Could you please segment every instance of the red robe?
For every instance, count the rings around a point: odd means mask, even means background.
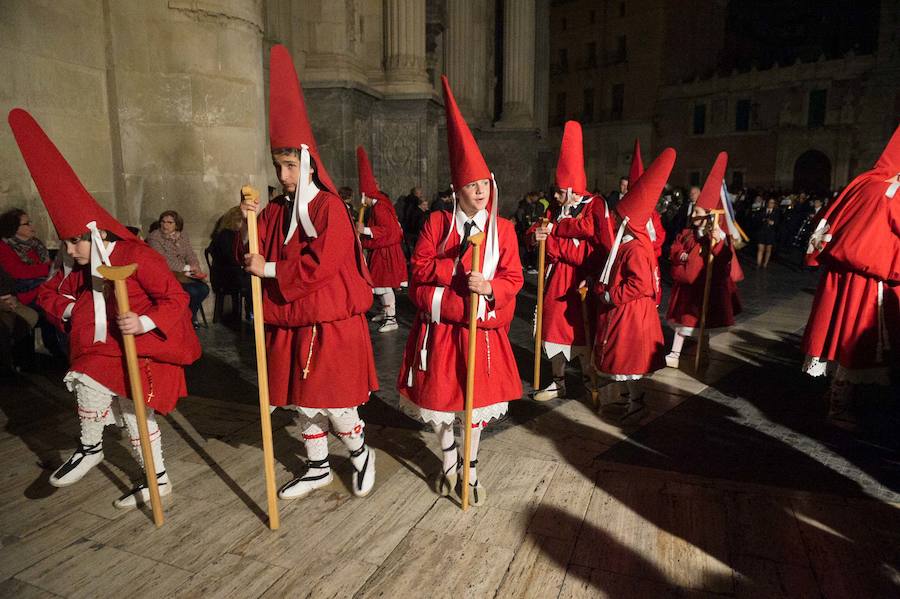
[[[388,200],[377,200],[371,208],[366,226],[371,230],[372,236],[363,235],[361,241],[363,249],[369,250],[368,263],[372,280],[374,287],[391,288],[397,288],[408,281],[406,259],[401,245],[403,234],[393,206]]]
[[[705,268],[706,255],[705,244],[701,244],[693,228],[686,228],[675,238],[670,251],[673,284],[666,319],[674,326],[694,328],[699,327],[706,275]],[[742,309],[735,282],[732,277],[732,261],[736,259],[733,252],[733,247],[727,240],[713,245],[713,255],[712,276],[706,322],[706,329],[712,329],[733,326],[735,317]],[[688,253],[687,262],[682,262],[681,253]]]
[[[422,229],[412,260],[411,298],[418,309],[417,317],[410,331],[398,379],[398,390],[418,406],[433,410],[451,412],[464,410],[468,337],[469,293],[466,284],[473,246],[469,246],[457,264],[460,242],[453,214],[442,210],[431,214]],[[476,352],[474,407],[478,408],[521,398],[522,392],[521,382],[508,333],[515,311],[516,295],[523,285],[523,278],[514,226],[507,219],[497,218],[500,257],[496,272],[492,281],[493,301],[488,303],[487,310],[495,313],[494,317],[478,321]],[[431,323],[432,300],[438,288],[443,288],[440,323]],[[427,349],[426,370],[421,369],[422,349]],[[445,252],[441,254],[441,244],[451,229]],[[481,244],[482,260],[486,244]]]
[[[833,237],[822,252],[808,256],[808,261],[824,266],[802,342],[804,354],[821,362],[834,362],[848,370],[885,369],[888,365],[888,347],[892,350],[895,360],[900,351],[900,195],[890,199],[884,196],[889,184],[884,182],[885,174],[866,172],[853,181],[835,203],[834,207],[823,215]],[[879,282],[882,294],[881,307],[879,311]],[[865,375],[855,382],[867,382]]]
[[[635,238],[621,245],[612,268],[609,284],[605,286],[598,283],[595,289],[600,298],[598,311],[594,352],[595,365],[599,372],[609,375],[643,375],[664,367],[664,340],[657,309],[660,296],[659,272],[655,255],[649,239]]]
[[[366,402],[370,392],[378,389],[374,360],[365,313],[372,304],[372,286],[353,224],[341,199],[330,192],[320,191],[308,205],[309,215],[317,234],[316,238],[307,236],[300,221],[290,241],[285,245],[284,221],[290,218],[283,196],[270,201],[258,217],[260,252],[266,261],[276,263],[276,278],[262,278],[270,402],[275,407],[291,404],[309,408],[337,408],[354,407]]]
[[[582,300],[578,291],[579,283],[585,280],[588,274],[586,263],[592,251],[589,241],[564,238],[557,235],[553,231],[546,241],[546,255],[549,266],[545,288],[542,316],[542,341],[571,346],[585,346],[585,326],[581,304]],[[588,314],[592,313],[593,309],[589,307]]]
[[[134,337],[147,404],[164,415],[174,409],[179,397],[187,395],[183,366],[193,363],[201,355],[201,348],[191,322],[188,296],[169,269],[164,257],[143,243],[118,240],[109,259],[113,267],[137,263],[138,267],[134,275],[126,280],[131,311],[140,316],[148,316],[156,325],[156,329]],[[61,271],[39,288],[38,303],[55,325],[69,332],[70,370],[86,374],[120,396],[130,397],[122,340],[116,321],[118,312],[112,282],[104,281],[107,317],[107,337],[105,342],[93,342],[95,329],[93,295],[91,291],[89,266],[75,267],[66,278]],[[74,301],[74,306],[70,317],[65,323],[62,319],[65,308]]]

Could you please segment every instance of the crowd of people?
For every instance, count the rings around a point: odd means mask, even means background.
[[[242,187],[239,203],[220,218],[207,251],[217,282],[224,277],[243,290],[250,276],[259,278],[265,329],[257,343],[265,348],[270,407],[290,410],[296,419],[307,455],[306,468],[277,491],[281,500],[300,498],[332,481],[327,433],[332,432],[345,447],[352,465],[352,492],[363,498],[375,485],[376,453],[367,443],[359,408],[379,386],[367,316],[375,301],[379,333],[397,332],[396,292],[406,286],[415,311],[396,380],[403,412],[432,427],[440,446],[442,466],[434,490],[477,506],[486,502],[488,485],[476,473],[481,432],[523,396],[522,380],[508,334],[526,272],[535,268],[536,247],[546,251],[545,287],[536,341],[550,362],[554,379],[531,396],[537,402],[566,396],[565,366],[577,359],[591,390],[600,376],[616,384],[615,401],[599,407],[625,421],[645,410],[645,379],[664,367],[681,368],[686,341],[693,338],[695,365],[701,362],[711,331],[732,326],[741,310],[737,284],[744,278],[736,251],[749,240],[757,243],[757,266],[765,269],[775,253],[805,246],[805,264],[824,269],[803,343],[806,373],[832,375],[831,414],[847,421],[850,386],[864,382],[883,382],[900,339],[900,210],[892,199],[900,187],[900,128],[873,169],[862,174],[825,208],[818,198],[743,191],[729,195],[723,184],[729,156],[719,153],[703,185],[684,191],[667,186],[677,151],[666,147],[645,169],[637,140],[630,171],[608,197],[587,190],[581,125],[566,122],[552,194],[526,193],[512,221],[499,216],[499,187],[457,105],[447,78],[442,76],[452,188],[429,202],[419,186],[394,202],[381,190],[364,148],[357,148],[360,204],[354,205],[352,188],[334,186],[316,146],[295,66],[286,47],[275,45],[270,55],[270,150],[280,190],[269,189],[267,204],[253,187]],[[11,276],[0,279],[3,339],[14,344],[23,330],[46,322],[47,335],[67,334],[69,369],[64,381],[76,399],[81,432],[79,447],[50,477],[51,485],[72,485],[103,460],[103,429],[123,417],[140,466],[151,455],[161,496],[172,493],[154,413],[168,413],[187,392],[183,369],[201,356],[195,317],[210,289],[177,211],[163,211],[144,243],[106,211],[88,193],[50,139],[27,112],[15,108],[8,118],[22,155],[65,249],[55,261],[33,233],[28,215],[18,210],[3,222],[0,264]],[[143,455],[123,363],[123,336],[134,335],[148,412],[151,454]],[[131,307],[119,312],[103,267],[138,264],[126,287]],[[673,280],[665,316],[676,335],[666,352],[659,310],[662,299],[661,263]],[[116,507],[133,507],[149,501],[148,483],[142,482],[115,501]],[[258,248],[248,245],[254,221]]]

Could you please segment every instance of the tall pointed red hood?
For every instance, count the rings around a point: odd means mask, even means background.
[[[587,191],[587,183],[584,166],[582,126],[576,121],[566,121],[556,171],[556,187],[563,190],[571,189],[574,194],[581,196],[589,195]]]
[[[644,171],[641,153],[640,143],[638,138],[636,138],[634,144],[633,154],[629,172],[629,185],[632,185],[640,178]]]
[[[884,172],[886,176],[895,175],[900,172],[900,126],[895,131],[879,158],[872,169],[879,172]]]
[[[103,229],[123,239],[136,240],[134,236],[95,200],[85,188],[69,164],[33,117],[23,109],[16,108],[9,112],[8,121],[23,158],[58,234],[62,240],[80,236],[88,231],[87,224],[94,221],[98,229]]]
[[[318,150],[309,120],[304,97],[290,53],[283,45],[276,45],[271,48],[270,60],[269,130],[271,149],[288,148],[300,149],[303,144],[307,146],[316,166],[318,180],[332,193],[336,193],[336,189],[327,172]]]
[[[360,192],[370,198],[383,199],[387,197],[380,191],[378,183],[374,176],[372,168],[365,151],[362,146],[357,146],[357,153],[358,177]]]
[[[705,181],[696,203],[697,206],[707,211],[722,208],[721,199],[721,191],[726,171],[728,159],[727,153],[723,151],[719,153],[714,164]]]
[[[448,141],[451,178],[454,189],[458,190],[475,180],[491,179],[491,173],[470,130],[461,113],[456,102],[446,76],[441,76],[445,104],[447,136]]]
[[[629,218],[628,227],[636,233],[642,234],[646,232],[646,224],[655,208],[674,165],[676,153],[672,148],[666,148],[650,165],[636,182],[631,186],[629,191],[615,207],[614,209],[620,216]]]

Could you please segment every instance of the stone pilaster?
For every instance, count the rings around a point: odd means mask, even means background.
[[[504,4],[504,38],[503,105],[500,120],[496,126],[502,128],[534,128],[534,82],[535,46],[535,0],[507,0]]]
[[[426,66],[425,4],[424,0],[386,0],[385,5],[386,36],[385,43],[385,75],[386,81],[385,90],[388,95],[419,96],[430,95],[431,91],[427,77]]]

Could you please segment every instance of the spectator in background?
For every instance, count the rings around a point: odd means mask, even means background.
[[[51,354],[57,357],[65,355],[59,343],[56,330],[43,316],[36,302],[37,288],[48,278],[52,262],[47,248],[43,242],[36,237],[30,217],[24,210],[15,208],[0,215],[0,267],[13,281],[13,293],[18,304],[29,307],[40,315],[38,323],[44,345]]]
[[[405,231],[407,222],[407,217],[413,214],[413,210],[415,210],[424,194],[423,188],[417,186],[410,189],[408,195],[402,196],[395,202],[395,209],[398,220]]]
[[[179,282],[190,297],[190,308],[194,325],[198,326],[196,315],[203,301],[209,295],[209,286],[201,280],[206,276],[192,247],[187,233],[183,231],[183,219],[174,209],[162,212],[157,220],[158,228],[150,233],[147,238],[147,243],[165,257],[169,267],[175,273]]]
[[[421,199],[415,211],[414,209],[408,219],[408,229],[404,231],[404,237],[411,251],[415,250],[419,235],[428,217],[429,209],[429,204],[426,197]]]
[[[39,316],[37,311],[20,303],[15,294],[15,280],[0,267],[0,378],[8,377],[16,373],[22,360],[14,355],[14,348],[18,342],[29,337],[30,331],[37,325]]]
[[[780,220],[777,201],[774,197],[770,197],[767,201],[765,210],[759,211],[756,225],[757,255],[757,267],[767,267],[774,247],[778,237],[778,231]]]
[[[235,253],[236,239],[240,232],[244,220],[239,205],[225,212],[219,220],[211,236],[210,243],[206,249],[209,253],[210,259],[210,280],[214,289],[227,293],[240,289],[244,298],[246,314],[252,314],[251,305],[250,276],[236,259]],[[232,310],[238,312],[238,321],[240,316],[238,307],[233,306]]]
[[[33,303],[37,293],[37,287],[47,279],[51,264],[49,252],[43,242],[36,237],[29,215],[21,209],[12,209],[0,216],[0,236],[3,240],[0,244],[0,267],[14,280],[14,288],[18,301],[25,305]]]
[[[451,190],[442,190],[438,192],[436,199],[431,204],[429,208],[429,212],[433,212],[441,210],[448,212],[452,212],[453,208],[453,202]]]
[[[536,248],[526,243],[525,234],[537,220],[545,214],[546,208],[538,200],[538,192],[528,192],[520,201],[514,216],[516,233],[519,240],[520,254],[523,258],[523,266],[529,274],[536,274],[537,252]]]
[[[352,203],[353,189],[347,186],[343,186],[337,189],[339,196],[344,203],[351,218],[355,222],[358,216],[358,212]]]
[[[626,176],[622,176],[619,181],[619,185],[617,190],[610,193],[607,198],[607,205],[611,211],[624,195],[628,192],[629,184],[629,178]]]

